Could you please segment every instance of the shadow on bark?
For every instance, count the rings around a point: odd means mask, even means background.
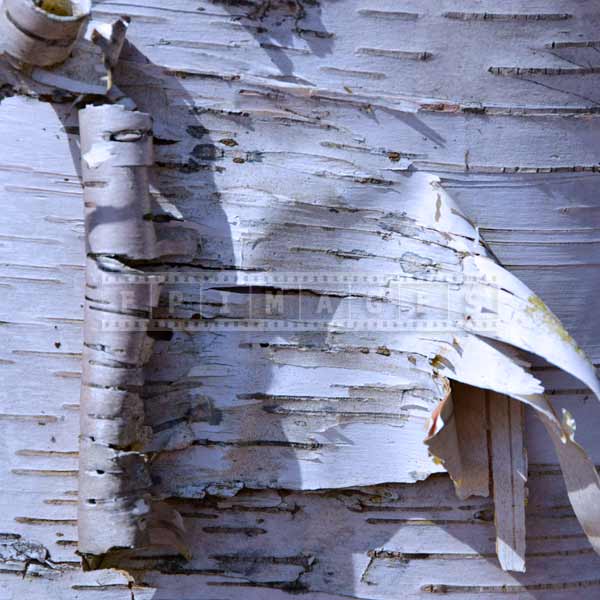
[[[138,559],[122,565],[157,587],[152,600],[223,598],[283,598],[298,594],[321,600],[344,598],[396,598],[409,569],[420,562],[431,570],[431,579],[423,578],[423,593],[473,593],[472,589],[447,584],[444,569],[452,571],[454,556],[437,559],[429,552],[401,552],[394,549],[413,526],[404,515],[435,514],[446,509],[449,501],[454,512],[464,512],[467,529],[454,517],[434,526],[441,538],[456,540],[457,555],[474,555],[481,572],[499,573],[493,546],[494,529],[489,499],[459,504],[445,475],[411,486],[391,484],[369,488],[297,492],[278,487],[278,465],[264,464],[273,480],[271,491],[243,489],[244,481],[220,481],[213,489],[174,482],[154,480],[161,493],[175,489],[183,499],[172,500],[186,517],[194,561],[190,564],[174,556],[147,559],[160,575],[145,576]],[[184,451],[191,446],[198,448],[200,461],[181,465],[186,472],[210,470],[215,448],[226,448],[230,465],[262,460],[261,449],[277,447],[288,488],[303,486],[301,469],[295,464],[296,452],[270,391],[274,375],[268,361],[260,361],[260,351],[247,353],[238,350],[249,343],[267,349],[291,343],[317,349],[327,346],[327,333],[286,334],[192,333],[183,331],[160,343],[148,368],[147,411],[157,437],[156,454],[164,450],[189,462]],[[203,248],[192,264],[166,265],[159,268],[176,272],[225,271],[241,267],[234,251],[230,219],[216,174],[226,179],[228,169],[239,168],[225,157],[223,143],[215,139],[205,121],[211,110],[195,105],[193,97],[176,75],[151,62],[131,44],[125,50],[116,78],[119,87],[135,100],[140,110],[150,112],[156,121],[156,191],[179,208],[184,218],[200,225]],[[293,1],[287,3],[268,1],[253,5],[249,16],[239,15],[240,21],[268,53],[282,80],[308,84],[294,70],[293,61],[283,48],[298,34],[308,41],[312,52],[321,57],[331,52],[333,40],[320,21],[318,3]],[[223,284],[211,302],[201,299],[201,291],[188,285],[174,311],[183,318],[205,320],[208,303],[215,305],[215,315],[225,307],[231,286]],[[478,591],[508,597],[547,598],[542,574],[534,564],[530,573],[505,575],[511,586],[528,585],[511,593],[502,588]],[[211,368],[219,370],[224,353],[240,355],[235,370],[219,374],[221,399],[208,392]],[[238,402],[242,405],[237,412],[241,426],[232,436],[245,442],[227,442],[222,406]],[[235,390],[245,390],[246,400],[253,399],[262,409],[247,414]],[[265,243],[255,259],[267,263],[278,247]],[[210,581],[199,591],[188,580],[189,575],[205,575]],[[236,119],[252,130],[252,118],[241,115],[221,115],[221,119]],[[285,223],[295,217],[283,208],[275,221]],[[308,14],[314,33],[306,34],[303,23]],[[237,294],[266,292],[237,286]],[[72,115],[61,114],[67,127],[73,128]],[[424,541],[435,528],[422,524]],[[270,232],[270,240],[283,235],[274,225]],[[415,500],[411,509],[401,502],[404,497]],[[72,147],[75,164],[79,165],[78,148]],[[335,236],[331,234],[330,248],[336,248]],[[227,11],[240,4],[225,3]],[[373,348],[377,348],[377,336],[373,334]],[[425,131],[431,140],[437,133]],[[320,27],[323,36],[313,35]]]

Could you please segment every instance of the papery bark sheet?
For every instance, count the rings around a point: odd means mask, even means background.
[[[568,415],[560,419],[540,383],[531,374],[526,363],[515,352],[514,347],[536,354],[583,382],[600,398],[600,385],[593,365],[542,300],[513,275],[491,258],[485,249],[472,246],[461,261],[461,272],[471,280],[467,306],[461,328],[465,332],[456,336],[452,345],[443,350],[434,362],[435,372],[450,379],[510,396],[535,409],[552,439],[561,464],[571,504],[595,551],[600,552],[600,480],[592,462],[583,448],[574,441],[574,420]],[[432,453],[440,459],[455,482],[459,495],[463,497],[462,489],[465,469],[465,431],[457,431],[459,425],[452,409],[450,392],[433,415],[427,443]],[[473,226],[465,237],[478,240],[478,231]],[[493,315],[493,326],[485,326],[485,315]],[[477,352],[464,350],[474,344],[481,346]],[[497,402],[499,397],[491,394],[489,402]],[[522,453],[522,448],[517,443],[516,451]],[[469,333],[476,334],[477,338],[469,338]],[[515,569],[524,570],[524,563]],[[459,214],[457,206],[451,212]],[[519,552],[524,559],[524,548]],[[482,402],[480,410],[486,410]]]

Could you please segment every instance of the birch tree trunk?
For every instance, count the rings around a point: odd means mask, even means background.
[[[153,431],[151,472],[155,492],[184,517],[191,561],[165,550],[106,560],[99,570],[83,572],[77,552],[77,468],[85,258],[82,192],[80,182],[76,91],[65,92],[59,69],[33,73],[48,91],[33,95],[12,79],[0,87],[0,160],[2,211],[0,219],[0,427],[3,439],[0,526],[0,599],[284,600],[300,594],[312,600],[428,598],[447,593],[457,599],[564,598],[573,593],[600,596],[599,562],[572,511],[552,445],[532,411],[527,411],[525,442],[528,450],[527,573],[504,572],[497,561],[493,497],[459,498],[442,466],[433,462],[422,440],[439,393],[428,374],[433,358],[409,336],[390,329],[239,330],[233,323],[248,315],[271,318],[282,302],[288,321],[358,310],[362,319],[378,313],[385,274],[421,275],[454,266],[461,253],[420,229],[400,208],[437,184],[442,197],[453,200],[468,228],[473,224],[492,255],[548,304],[595,363],[600,359],[597,264],[600,73],[600,8],[573,0],[445,1],[290,0],[95,2],[94,16],[103,20],[126,13],[132,17],[129,39],[114,75],[118,87],[154,118],[156,161],[153,186],[154,220],[169,229],[176,213],[195,226],[202,244],[190,261],[152,265],[171,276],[171,294],[163,298],[161,316],[170,317],[173,333],[160,338],[146,373],[146,414]],[[600,461],[599,416],[589,390],[541,360],[531,371],[577,420],[577,440]],[[366,292],[316,281],[294,289],[294,276],[308,273],[383,277]],[[437,212],[453,212],[453,204],[439,204]]]

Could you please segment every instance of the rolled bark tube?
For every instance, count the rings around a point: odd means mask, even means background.
[[[83,26],[90,14],[92,0],[44,0],[38,3],[33,0],[4,0],[0,13],[0,36],[3,51],[23,63],[43,67],[51,66],[62,62],[68,58]]]
[[[128,261],[135,262],[156,256],[156,237],[152,221],[148,219],[149,209],[148,168],[152,163],[152,147],[151,118],[146,114],[129,111],[118,105],[85,108],[79,113],[81,137],[82,165],[86,222],[86,290],[81,401],[81,424],[79,487],[79,551],[85,555],[102,555],[116,549],[131,549],[149,545],[151,518],[150,476],[143,450],[151,431],[146,427],[141,393],[144,380],[144,366],[151,354],[153,341],[147,334],[152,309],[158,304],[161,278],[128,266]]]
[[[87,239],[87,252],[92,254],[127,257],[134,260],[150,259],[157,256],[156,234],[153,223],[149,220],[150,206],[148,167],[153,166],[152,133],[152,124],[150,116],[144,113],[129,111],[119,105],[105,105],[97,107],[88,107],[80,112],[81,147]]]

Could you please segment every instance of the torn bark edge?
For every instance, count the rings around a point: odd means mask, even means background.
[[[14,59],[22,64],[44,67],[56,65],[66,60],[69,56],[91,11],[91,0],[69,0],[72,15],[64,16],[52,13],[39,6],[32,0],[4,0],[0,13],[0,33],[3,50]]]
[[[183,539],[184,525],[180,515],[167,505],[152,499],[148,457],[142,452],[151,434],[146,425],[141,393],[144,382],[144,366],[152,354],[153,339],[149,334],[149,323],[159,298],[163,277],[129,266],[158,258],[165,249],[157,239],[153,221],[147,217],[151,212],[148,170],[153,165],[152,120],[148,114],[127,110],[121,105],[87,106],[79,112],[86,229],[86,291],[82,380],[78,523],[80,552],[87,568],[104,564],[125,552],[156,545],[169,546],[190,558]]]
[[[568,495],[572,506],[577,518],[595,551],[600,555],[600,479],[595,465],[586,452],[574,439],[574,430],[572,418],[564,411],[562,422],[557,416],[553,406],[548,399],[549,407],[555,415],[553,419],[541,413],[538,415],[545,427],[554,445],[561,467]]]
[[[129,16],[124,16],[111,23],[91,23],[89,28],[85,35],[86,39],[88,39],[100,49],[104,56],[104,66],[107,72],[106,79],[106,84],[107,94],[113,87],[113,70],[116,66],[123,48],[127,32],[131,20]]]

